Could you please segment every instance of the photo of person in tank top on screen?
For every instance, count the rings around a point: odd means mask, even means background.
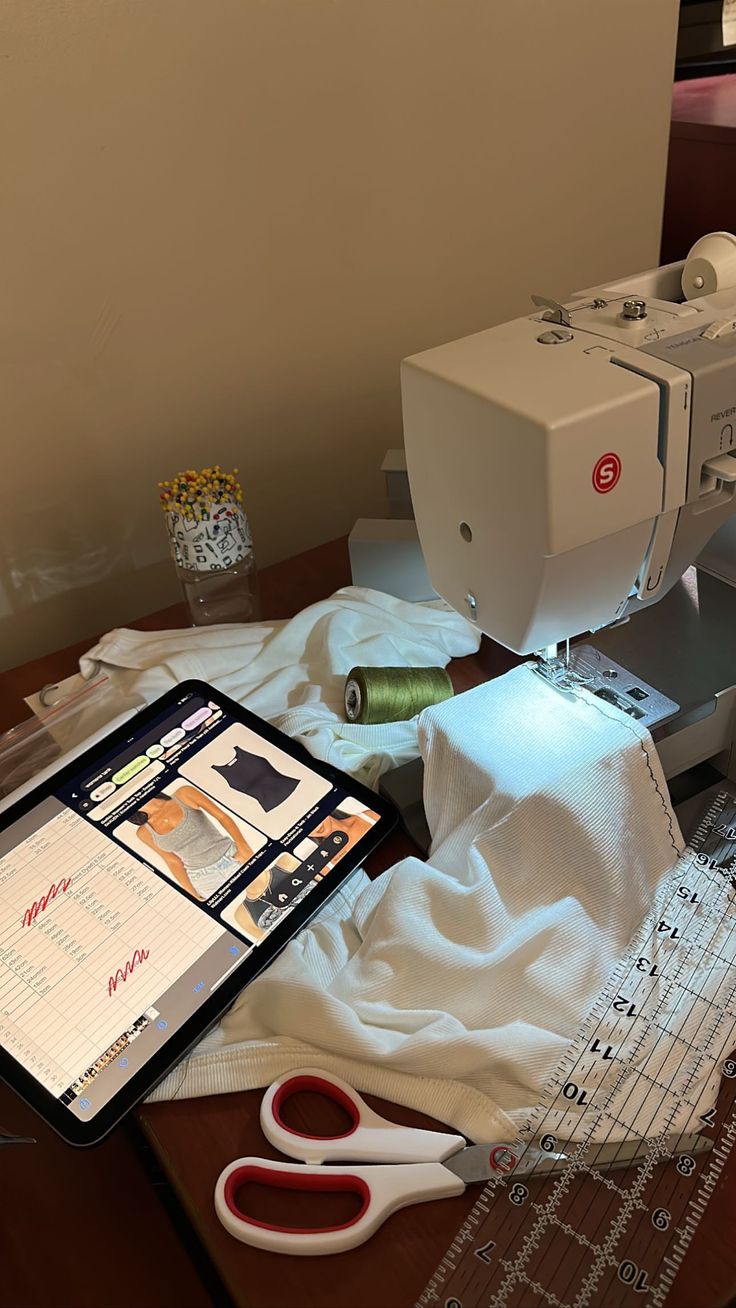
[[[251,859],[258,846],[264,843],[255,832],[248,840],[239,823],[208,796],[189,784],[181,784],[174,790],[147,797],[140,807],[126,814],[127,833],[118,828],[115,834],[144,857],[154,855],[163,861],[170,876],[193,898],[205,902],[240,867]]]
[[[309,832],[309,838],[318,843],[325,840],[336,832],[343,834],[347,839],[339,852],[335,854],[333,861],[337,861],[364,836],[379,819],[377,813],[350,797],[346,797],[338,807]]]
[[[222,918],[229,925],[234,925],[251,941],[259,941],[274,927],[304,894],[314,887],[316,879],[306,871],[303,863],[287,851],[283,852],[253,879],[237,902],[223,911]]]

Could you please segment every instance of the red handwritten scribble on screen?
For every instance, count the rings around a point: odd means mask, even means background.
[[[51,884],[47,892],[37,900],[25,911],[22,921],[22,926],[30,926],[36,919],[58,895],[67,891],[71,883],[71,878],[63,878],[59,882]]]
[[[131,959],[126,962],[124,968],[118,968],[114,974],[110,976],[108,984],[108,993],[111,997],[120,982],[125,982],[137,966],[148,958],[150,951],[147,949],[140,949],[136,948]]]

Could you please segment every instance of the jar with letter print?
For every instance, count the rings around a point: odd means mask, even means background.
[[[255,557],[251,533],[242,504],[242,494],[234,474],[225,474],[217,465],[200,473],[186,472],[161,485],[161,500],[164,510],[172,555],[194,626],[253,621],[258,615]]]

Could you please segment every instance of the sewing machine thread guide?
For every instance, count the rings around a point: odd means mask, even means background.
[[[724,791],[714,801],[668,879],[657,908],[642,924],[543,1090],[538,1104],[520,1130],[513,1146],[521,1150],[535,1138],[552,1152],[575,1127],[576,1142],[565,1146],[571,1161],[558,1176],[526,1174],[523,1184],[511,1175],[492,1180],[482,1191],[418,1301],[418,1308],[534,1308],[663,1307],[736,1140],[736,1059],[730,1057],[736,1040],[736,970],[732,965],[736,928],[736,801]],[[710,1152],[694,1156],[682,1147],[693,1139],[671,1129],[683,1102],[694,1112],[704,1105],[693,1097],[695,1082],[706,1071],[724,1076],[718,1105],[697,1115],[697,1130],[713,1140]],[[625,1171],[603,1172],[586,1162],[586,1154],[601,1143],[606,1131],[622,1125],[641,1141],[641,1154]]]

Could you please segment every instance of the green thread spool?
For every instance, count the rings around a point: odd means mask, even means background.
[[[345,710],[347,721],[363,724],[376,724],[408,720],[426,708],[452,697],[453,687],[447,671],[440,667],[418,668],[394,667],[354,667],[348,675],[345,686]]]

